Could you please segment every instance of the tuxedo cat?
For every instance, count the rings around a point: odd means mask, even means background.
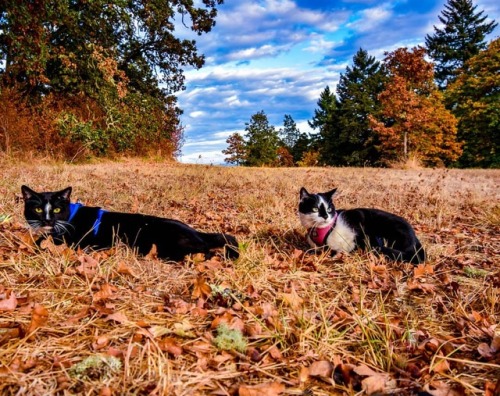
[[[328,247],[334,252],[350,252],[357,248],[372,248],[392,260],[408,262],[415,264],[425,261],[425,253],[421,244],[417,238],[413,228],[404,218],[391,213],[376,209],[359,208],[347,210],[336,210],[332,198],[337,189],[323,193],[313,194],[308,193],[306,189],[302,187],[300,191],[299,214],[302,225],[308,229],[307,240],[312,247]]]
[[[237,240],[232,236],[218,233],[206,233],[200,232],[179,221],[146,215],[106,211],[98,207],[88,207],[78,203],[74,204],[70,202],[71,187],[55,192],[36,192],[23,185],[21,189],[25,204],[24,214],[30,226],[52,236],[56,244],[65,243],[74,247],[98,249],[110,248],[118,238],[129,246],[137,250],[139,254],[144,255],[151,251],[152,245],[156,245],[158,257],[178,261],[182,260],[185,255],[192,253],[208,253],[211,248],[225,247],[227,256],[231,258],[239,257]]]

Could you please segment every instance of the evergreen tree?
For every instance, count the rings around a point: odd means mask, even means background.
[[[269,125],[269,122],[267,116],[263,110],[251,116],[250,122],[245,124],[246,126],[245,131],[247,132],[245,135],[246,140],[247,156],[244,164],[248,166],[271,166],[277,163],[278,157],[278,149],[280,146],[280,140],[277,132],[274,126]]]
[[[246,158],[247,151],[246,148],[246,144],[243,137],[238,133],[234,133],[230,135],[226,141],[228,144],[228,148],[222,151],[222,153],[229,156],[223,160],[228,163],[233,164],[239,165],[243,164]]]
[[[445,93],[448,103],[459,120],[459,126],[458,139],[464,142],[463,153],[458,164],[463,167],[485,167],[500,168],[500,37],[489,44],[488,48],[466,62],[465,72],[459,75],[455,82],[449,85]]]
[[[286,149],[290,152],[292,151],[300,135],[300,131],[297,126],[291,115],[285,115],[283,125],[284,125],[283,129],[280,129],[279,134],[283,144]]]
[[[368,55],[367,51],[360,48],[353,58],[353,64],[352,68],[348,66],[345,73],[341,75],[337,88],[339,133],[336,151],[340,158],[340,164],[354,166],[375,165],[378,160],[376,133],[371,129],[368,116],[376,114],[380,108],[378,95],[382,92],[386,78],[385,70],[374,57]]]
[[[339,165],[341,161],[339,156],[338,145],[340,135],[340,131],[338,123],[338,101],[336,97],[327,86],[322,92],[317,103],[319,109],[315,109],[313,119],[308,122],[311,128],[319,130],[317,137],[314,142],[320,154],[320,162],[329,165]]]
[[[425,41],[429,56],[435,60],[436,64],[435,78],[441,88],[446,88],[446,86],[456,78],[458,70],[462,68],[467,60],[476,55],[482,50],[486,48],[485,37],[494,30],[497,25],[496,21],[485,22],[489,16],[483,15],[483,11],[476,12],[477,6],[474,6],[472,0],[448,0],[444,10],[442,12],[442,16],[438,16],[440,21],[444,26],[443,30],[434,26],[434,34],[426,36]]]
[[[291,153],[293,157],[294,163],[298,163],[303,158],[304,154],[313,148],[313,139],[306,133],[302,132],[297,139],[292,149]]]

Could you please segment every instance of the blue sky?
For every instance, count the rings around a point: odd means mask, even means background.
[[[320,94],[328,84],[334,91],[340,75],[350,63],[360,47],[381,61],[385,51],[424,44],[425,35],[433,32],[433,25],[439,26],[439,17],[446,1],[428,0],[386,1],[366,0],[323,1],[319,0],[226,0],[219,10],[214,29],[207,35],[194,37],[200,52],[206,55],[206,65],[199,70],[186,69],[186,90],[178,94],[179,105],[184,111],[181,121],[185,129],[185,139],[180,160],[187,163],[224,163],[224,156],[221,151],[227,147],[226,140],[231,133],[238,132],[244,135],[245,123],[249,122],[252,115],[262,110],[267,114],[270,123],[278,129],[283,126],[284,114],[290,114],[302,132],[311,132],[307,122],[312,118]],[[476,0],[477,11],[483,10],[490,18],[500,22],[499,0]],[[498,27],[490,39],[498,36]]]

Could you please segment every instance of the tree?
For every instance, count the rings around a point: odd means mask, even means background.
[[[319,130],[317,140],[320,156],[320,162],[330,165],[338,165],[340,161],[337,150],[340,133],[338,122],[338,101],[336,97],[331,91],[328,85],[321,93],[317,104],[319,109],[315,109],[313,119],[308,122],[311,128]]]
[[[464,151],[458,163],[464,167],[500,167],[500,39],[497,38],[489,44],[488,48],[467,61],[463,73],[459,75],[455,82],[449,85],[445,93],[448,103],[459,120],[459,129],[458,138],[464,141]]]
[[[290,152],[292,151],[300,135],[300,131],[297,126],[291,115],[285,115],[284,118],[283,125],[284,125],[283,129],[280,129],[279,134],[285,148]]]
[[[346,72],[341,75],[337,88],[338,108],[338,120],[340,132],[336,143],[335,151],[340,157],[340,164],[357,166],[374,165],[378,162],[378,153],[376,149],[377,142],[375,133],[370,126],[368,115],[377,115],[380,108],[378,95],[382,92],[386,78],[384,69],[374,57],[368,55],[367,51],[360,48],[353,58],[353,67],[346,67]]]
[[[410,154],[416,154],[426,165],[448,165],[454,162],[461,153],[460,144],[456,141],[457,127],[457,120],[444,106],[442,94],[433,83],[434,78],[432,65],[425,60],[425,48],[417,47],[409,51],[405,48],[401,48],[391,53],[386,54],[384,62],[389,72],[389,80],[384,90],[379,96],[382,108],[379,120],[370,115],[370,120],[372,127],[378,134],[380,142],[379,148],[383,162],[387,164],[401,159],[406,160]]]
[[[224,0],[205,0],[194,5],[192,0],[179,0],[168,2],[161,0],[104,0],[82,1],[58,0],[3,0],[0,5],[0,84],[5,87],[16,87],[31,103],[51,105],[61,114],[54,114],[54,122],[63,138],[86,147],[99,147],[99,151],[137,151],[144,147],[161,147],[165,141],[174,145],[168,150],[175,151],[182,140],[179,119],[180,110],[176,105],[175,93],[184,88],[183,66],[199,68],[204,64],[204,56],[199,54],[194,40],[180,39],[174,35],[178,28],[175,21],[181,19],[184,25],[199,35],[209,32],[215,23],[217,7]],[[148,114],[147,122],[144,121],[144,114]]]
[[[182,89],[184,80],[181,67],[189,65],[200,68],[204,62],[204,56],[198,55],[195,40],[182,40],[174,36],[176,16],[181,16],[184,24],[188,23],[191,30],[200,35],[209,32],[215,23],[216,5],[222,4],[222,0],[204,0],[204,7],[194,7],[192,0],[177,0],[171,3],[160,0],[135,0],[131,1],[111,0],[78,1],[60,0],[52,1],[4,0],[0,6],[0,54],[6,61],[4,74],[10,78],[22,82],[27,90],[82,90],[88,79],[91,86],[97,78],[92,71],[92,54],[96,49],[118,62],[130,81],[130,85],[138,88],[146,88],[147,92],[154,96],[171,93]],[[162,83],[165,87],[159,90],[158,83]]]
[[[313,138],[306,133],[302,132],[297,139],[292,149],[291,153],[293,157],[294,163],[298,163],[303,157],[305,153],[309,151],[312,147],[313,143]]]
[[[435,78],[441,88],[446,88],[446,86],[456,78],[458,70],[462,68],[467,60],[476,55],[482,50],[486,48],[485,37],[494,30],[497,25],[496,21],[485,22],[489,16],[483,15],[483,11],[476,12],[477,6],[474,6],[472,0],[448,0],[444,10],[442,12],[442,16],[438,16],[440,22],[445,26],[442,29],[434,26],[434,34],[426,36],[425,41],[429,56],[436,61],[436,69]]]
[[[244,139],[239,133],[232,133],[225,142],[228,143],[228,148],[222,151],[222,153],[229,156],[223,160],[228,163],[233,164],[239,165],[243,164],[246,158],[247,153],[246,146]]]
[[[245,135],[246,140],[247,156],[245,161],[245,165],[250,166],[270,166],[276,163],[278,156],[277,150],[278,151],[280,140],[277,132],[274,127],[270,125],[267,116],[263,110],[251,116],[250,122],[245,124],[246,126],[245,131],[247,132]]]

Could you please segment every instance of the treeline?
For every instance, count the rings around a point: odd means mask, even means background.
[[[484,38],[498,26],[495,21],[486,22],[488,17],[479,12],[470,0],[449,0],[439,18],[444,28],[434,28],[434,34],[426,37],[426,47],[400,48],[387,54],[381,63],[361,48],[355,55],[352,63],[340,77],[335,93],[327,86],[321,94],[313,118],[308,123],[317,133],[308,135],[299,131],[290,115],[285,116],[284,127],[279,130],[269,125],[264,111],[254,114],[246,127],[246,135],[233,134],[227,139],[226,162],[249,166],[304,166],[321,165],[344,166],[386,166],[412,158],[427,166],[500,167],[500,39],[496,39],[487,44]]]
[[[194,41],[178,39],[174,34],[176,18],[199,35],[209,32],[214,25],[219,1],[204,2],[194,7],[192,0],[180,0],[173,2],[158,0],[137,0],[125,2],[118,0],[71,1],[67,0],[5,0],[0,3],[0,152],[12,155],[29,152],[68,159],[92,156],[111,156],[117,153],[142,155],[153,154],[173,159],[181,145],[183,136],[175,93],[184,88],[183,66],[201,68],[205,58],[198,53]]]

